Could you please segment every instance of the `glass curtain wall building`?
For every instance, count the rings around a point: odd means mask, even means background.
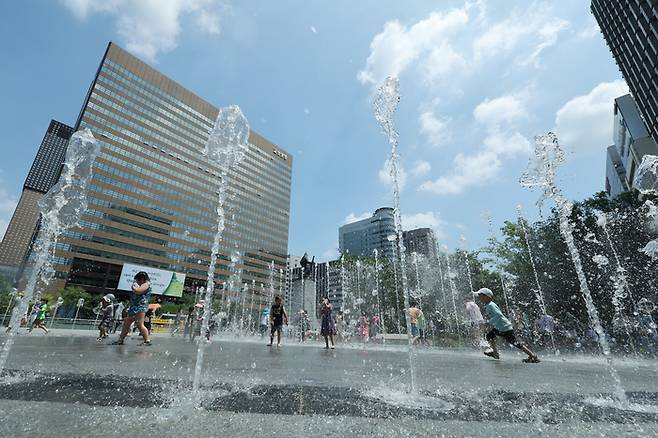
[[[591,0],[591,10],[597,21],[608,46],[628,85],[641,113],[645,123],[653,139],[658,142],[658,0]]]
[[[341,254],[352,256],[361,256],[372,257],[376,248],[381,255],[392,260],[397,253],[396,248],[396,241],[390,241],[389,236],[396,237],[396,232],[393,213],[393,209],[389,207],[384,207],[376,210],[372,217],[344,225],[339,228],[339,250]]]
[[[186,274],[185,288],[189,293],[205,283],[210,257],[210,249],[217,225],[217,198],[219,171],[202,153],[219,110],[111,42],[102,60],[77,121],[76,129],[89,128],[101,145],[102,153],[95,163],[93,178],[88,191],[89,209],[82,217],[81,228],[67,232],[58,244],[56,255],[57,281],[50,287],[59,288],[65,285],[78,285],[91,292],[103,292],[116,288],[123,263],[142,265]],[[257,283],[256,294],[265,300],[269,291],[269,264],[274,261],[276,271],[286,268],[292,163],[294,157],[252,130],[248,156],[229,177],[226,220],[215,281],[220,284],[232,274],[228,269],[231,253],[238,250],[242,257],[236,268],[240,273],[242,283]]]
[[[0,246],[0,273],[6,276],[11,281],[19,274],[24,263],[39,223],[40,214],[38,204],[42,197],[59,179],[69,140],[74,128],[52,119],[44,136],[24,184],[21,196],[13,214]]]

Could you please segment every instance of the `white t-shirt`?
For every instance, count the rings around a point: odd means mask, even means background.
[[[466,309],[470,319],[471,319],[471,322],[478,323],[484,323],[484,319],[480,310],[476,303],[472,301],[468,301],[466,304]]]

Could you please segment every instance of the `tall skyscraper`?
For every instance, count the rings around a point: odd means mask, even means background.
[[[650,154],[658,154],[658,147],[647,130],[631,95],[624,95],[614,100],[614,124],[613,135],[614,145],[607,149],[606,179],[605,189],[611,199],[635,186],[635,173],[645,155]]]
[[[217,196],[220,169],[202,154],[219,109],[110,42],[90,87],[76,124],[76,129],[90,128],[103,149],[93,168],[93,178],[88,189],[89,208],[82,216],[80,229],[68,230],[58,242],[55,259],[56,278],[49,287],[55,290],[67,285],[78,285],[91,292],[103,293],[118,288],[121,271],[130,265],[161,269],[170,276],[172,284],[183,279],[183,287],[189,291],[205,283],[212,241],[217,228]],[[231,254],[239,252],[240,258],[235,270],[241,270],[241,281],[258,284],[256,295],[265,301],[269,295],[269,264],[274,260],[276,272],[286,268],[291,183],[292,155],[251,130],[249,150],[243,162],[229,175],[225,217],[226,226],[221,243],[216,282],[228,279]]]
[[[342,254],[353,256],[363,256],[372,257],[375,249],[377,249],[380,255],[392,259],[396,253],[395,247],[396,243],[395,240],[396,232],[393,213],[393,209],[389,207],[384,207],[376,210],[372,217],[344,225],[339,228],[339,249]]]
[[[24,184],[20,199],[13,214],[0,246],[0,274],[4,274],[12,281],[24,261],[38,225],[40,215],[38,203],[43,196],[58,180],[66,152],[68,142],[73,132],[73,128],[55,120],[51,120]]]
[[[434,232],[431,228],[420,228],[402,232],[405,249],[408,254],[415,253],[420,254],[426,257],[434,259],[436,258],[436,238]]]
[[[609,48],[628,85],[641,113],[648,130],[655,141],[658,141],[658,73],[658,0],[591,0],[591,10],[598,23]]]

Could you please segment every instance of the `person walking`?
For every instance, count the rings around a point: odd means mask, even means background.
[[[496,337],[502,337],[510,344],[527,354],[527,358],[522,361],[526,363],[539,363],[540,361],[536,354],[531,351],[528,347],[516,339],[513,327],[511,323],[503,314],[498,306],[493,300],[493,292],[487,288],[482,288],[477,293],[480,300],[484,305],[485,312],[488,319],[488,324],[492,327],[486,336],[486,340],[490,343],[491,350],[485,351],[484,354],[495,359],[500,358],[496,343]]]
[[[324,338],[325,342],[325,349],[335,349],[335,337],[337,333],[335,320],[332,314],[333,306],[330,301],[328,297],[324,297],[322,301],[321,312],[322,317],[321,322],[321,334]],[[331,343],[331,346],[328,344]]]
[[[148,274],[142,270],[136,274],[131,288],[132,292],[130,300],[130,307],[127,314],[127,318],[124,319],[121,333],[118,340],[112,343],[114,345],[123,345],[125,338],[130,330],[131,324],[135,323],[143,339],[142,346],[151,346],[150,334],[144,324],[144,319],[149,303],[152,290]]]
[[[113,311],[114,315],[114,319],[112,328],[111,332],[114,333],[118,330],[118,328],[122,326],[124,315],[125,306],[123,302],[121,300],[119,303],[114,306],[114,310]]]
[[[483,340],[482,333],[481,329],[485,322],[479,307],[474,301],[471,297],[465,299],[465,307],[469,320],[469,331],[471,335],[473,345],[477,348],[479,348],[482,340]]]
[[[37,308],[36,315],[31,327],[29,331],[30,333],[35,328],[39,328],[43,330],[46,334],[50,332],[49,331],[46,326],[45,322],[46,316],[48,309],[48,299],[44,298],[41,298],[40,303]]]
[[[416,343],[420,337],[420,333],[418,327],[418,319],[423,312],[418,308],[417,303],[413,302],[407,312],[407,315],[410,319],[411,332],[412,340],[412,344]]]
[[[271,330],[270,337],[270,342],[267,346],[272,346],[273,344],[275,333],[277,337],[277,347],[281,347],[281,341],[283,328],[283,324],[288,325],[288,316],[283,305],[281,297],[276,296],[274,302],[274,303],[271,307],[269,318]]]
[[[188,310],[188,311],[185,323],[184,330],[183,338],[185,339],[189,336],[191,340],[193,331],[195,319],[194,312],[195,308],[194,306],[190,306]]]
[[[114,298],[115,298],[113,294],[106,294],[101,300],[101,311],[100,309],[101,318],[98,326],[99,332],[99,336],[96,341],[100,341],[107,338],[109,331],[114,324],[114,309],[113,302]]]

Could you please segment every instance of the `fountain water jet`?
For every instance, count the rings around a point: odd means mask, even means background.
[[[557,137],[554,133],[550,132],[548,134],[535,137],[535,144],[534,157],[530,160],[528,168],[520,180],[521,185],[530,189],[538,189],[542,191],[538,204],[541,209],[544,201],[549,198],[553,200],[558,210],[560,231],[566,243],[574,265],[591,324],[597,334],[600,347],[606,359],[609,371],[615,383],[615,395],[620,402],[627,405],[628,401],[620,380],[618,373],[614,366],[607,336],[601,324],[598,310],[595,306],[583,268],[579,250],[576,245],[574,237],[574,226],[569,219],[573,209],[573,203],[564,198],[555,181],[558,169],[564,160],[564,153],[559,144]]]
[[[85,128],[74,133],[69,142],[61,175],[58,181],[43,197],[38,203],[41,216],[41,226],[32,250],[33,257],[23,299],[17,301],[16,310],[12,315],[9,325],[11,329],[0,353],[0,372],[3,371],[16,334],[20,326],[20,320],[26,309],[29,302],[38,298],[37,287],[48,285],[54,274],[52,262],[57,242],[63,232],[78,225],[81,215],[87,208],[86,189],[92,178],[93,165],[101,150],[100,146],[89,129]]]
[[[216,231],[213,242],[208,272],[201,332],[203,334],[207,332],[212,308],[212,301],[215,284],[215,272],[222,236],[225,226],[225,213],[224,206],[227,188],[227,179],[230,171],[242,161],[248,149],[249,124],[239,107],[235,105],[220,109],[214,127],[210,134],[204,153],[220,170],[220,181],[218,189],[217,212],[218,218]],[[199,402],[199,392],[206,342],[200,341],[198,345],[193,381],[193,394]]]
[[[405,265],[405,250],[403,240],[403,233],[400,208],[400,191],[398,161],[398,136],[393,123],[393,115],[400,101],[399,80],[394,77],[388,77],[379,88],[374,102],[375,116],[388,138],[391,147],[390,170],[393,182],[394,216],[400,261],[402,289],[404,300],[405,310],[410,308],[409,295]],[[413,343],[410,318],[406,317],[410,374],[410,386],[411,392],[416,393],[415,380],[415,372],[413,364]]]
[[[529,237],[526,226],[526,221],[523,214],[522,206],[518,204],[517,211],[520,225],[523,232],[525,242],[537,287],[535,291],[536,298],[541,310],[543,317],[548,315],[544,297],[540,282],[535,260],[531,247]],[[557,350],[554,339],[553,331],[551,330],[549,333],[553,350],[557,355]]]

